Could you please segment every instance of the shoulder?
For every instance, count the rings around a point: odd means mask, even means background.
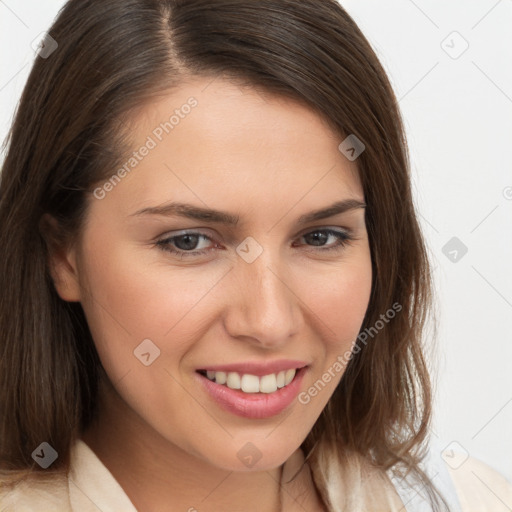
[[[70,510],[70,506],[67,477],[64,475],[56,475],[51,478],[40,478],[36,476],[30,476],[15,484],[9,484],[8,479],[4,478],[0,479],[0,512],[66,512]]]
[[[136,509],[117,481],[96,455],[82,439],[77,439],[71,449],[69,468],[67,472],[53,473],[30,472],[21,480],[14,485],[9,485],[9,480],[13,478],[14,473],[0,474],[0,512],[96,512],[100,510],[104,512],[136,512]]]
[[[450,453],[450,461],[445,457],[448,470],[454,485],[459,499],[462,512],[509,512],[512,508],[512,483],[499,473],[488,465],[477,459],[461,453]]]

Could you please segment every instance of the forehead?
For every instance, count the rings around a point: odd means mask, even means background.
[[[342,195],[363,197],[356,164],[345,158],[337,148],[343,138],[332,130],[324,119],[309,107],[300,102],[221,79],[198,78],[145,105],[128,119],[129,133],[134,153],[126,155],[124,163],[128,164],[122,180],[111,194],[131,206],[171,200],[177,195],[209,203],[229,203],[249,197],[261,200],[255,204],[276,203],[287,199],[299,201],[306,192],[311,196],[329,194],[334,200]]]

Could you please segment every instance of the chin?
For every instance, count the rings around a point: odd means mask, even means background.
[[[216,450],[207,454],[203,452],[203,457],[207,458],[211,464],[219,468],[230,471],[243,472],[254,472],[271,470],[281,466],[299,449],[301,443],[300,440],[292,444],[290,439],[269,430],[263,435],[256,436],[244,435],[235,437],[226,445],[216,444]]]

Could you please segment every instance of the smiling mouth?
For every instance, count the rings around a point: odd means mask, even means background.
[[[294,368],[261,376],[245,373],[204,370],[198,370],[198,373],[215,383],[224,386],[233,390],[239,390],[244,393],[251,394],[270,394],[289,385],[294,379],[300,368]]]

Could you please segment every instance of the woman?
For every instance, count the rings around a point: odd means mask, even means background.
[[[429,267],[411,196],[406,146],[395,96],[371,47],[347,13],[335,1],[235,0],[70,0],[54,23],[28,80],[10,136],[0,189],[1,289],[1,439],[2,492],[0,510],[205,511],[380,510],[452,510],[486,496],[469,488],[461,472],[439,466],[426,456],[431,403],[429,379],[420,341],[430,299]]]

